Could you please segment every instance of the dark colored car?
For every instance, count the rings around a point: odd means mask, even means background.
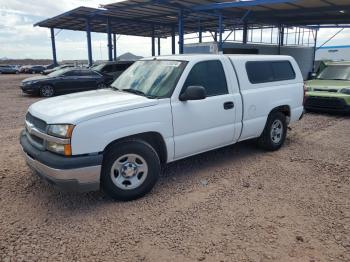
[[[94,66],[92,69],[105,75],[107,75],[111,76],[114,80],[119,77],[122,73],[134,63],[134,61],[119,61],[115,62],[108,62]]]
[[[36,74],[39,73],[43,72],[46,68],[44,66],[38,65],[32,65],[34,66],[29,66],[25,68],[24,73]]]
[[[21,82],[21,88],[24,93],[33,94],[39,95],[43,97],[50,97],[56,95],[98,89],[107,87],[109,82],[112,81],[108,77],[101,74],[93,70],[85,69],[78,69],[76,68],[72,69],[64,69],[58,70],[46,76],[39,76],[33,77],[26,79]]]
[[[53,68],[47,69],[42,72],[43,75],[47,75],[55,71],[62,69],[68,68],[72,68],[75,66],[73,65],[67,64],[65,65],[61,65]]]
[[[18,73],[18,69],[16,67],[8,65],[0,65],[0,74],[14,74]]]

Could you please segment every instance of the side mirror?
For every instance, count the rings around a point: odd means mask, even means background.
[[[204,87],[202,86],[187,86],[180,95],[179,99],[181,100],[179,101],[197,100],[202,100],[206,98],[206,91]]]
[[[315,72],[310,72],[309,75],[309,80],[316,79],[317,75],[317,73]]]

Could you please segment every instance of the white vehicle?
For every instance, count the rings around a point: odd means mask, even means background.
[[[304,92],[302,75],[295,60],[288,56],[232,55],[190,55],[188,56],[167,56],[140,60],[134,64],[115,81],[110,89],[83,92],[44,100],[30,106],[20,140],[28,164],[42,177],[54,184],[70,190],[89,191],[97,190],[101,187],[111,197],[121,200],[130,200],[138,198],[150,191],[155,184],[161,171],[161,166],[170,162],[249,139],[258,138],[259,145],[268,150],[278,150],[283,144],[286,137],[288,124],[298,120],[302,117]]]

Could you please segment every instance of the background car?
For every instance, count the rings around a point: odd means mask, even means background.
[[[56,95],[91,90],[98,89],[107,87],[110,80],[109,78],[93,70],[87,69],[80,69],[76,68],[72,69],[63,69],[55,71],[50,74],[46,76],[39,76],[33,77],[26,79],[21,82],[21,88],[24,93],[33,94],[39,95],[43,97],[50,97]]]
[[[75,66],[71,64],[66,64],[64,65],[56,66],[56,67],[44,70],[42,73],[43,75],[47,75],[55,71],[66,68],[72,68]]]
[[[18,73],[18,69],[14,66],[8,65],[0,65],[0,74],[14,74]]]
[[[97,65],[92,67],[92,69],[105,75],[108,75],[112,77],[113,79],[114,80],[120,76],[124,71],[134,63],[134,61],[119,61],[115,62],[108,62]]]
[[[343,112],[350,112],[350,61],[348,62],[328,62],[325,64],[325,68],[321,71],[315,79],[306,82],[306,92],[305,109],[311,111]]]
[[[40,65],[31,65],[33,66],[29,66],[25,68],[24,73],[35,74],[37,74],[43,72],[46,68],[44,66]]]

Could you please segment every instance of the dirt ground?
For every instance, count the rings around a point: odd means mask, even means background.
[[[307,114],[304,119],[291,127],[285,146],[278,152],[265,152],[256,148],[253,142],[246,142],[170,164],[152,192],[138,201],[124,203],[111,200],[99,192],[83,194],[63,193],[42,181],[31,173],[22,156],[18,138],[28,106],[40,99],[21,94],[18,83],[27,76],[0,75],[0,261],[214,261],[350,261],[350,118],[343,116]]]

